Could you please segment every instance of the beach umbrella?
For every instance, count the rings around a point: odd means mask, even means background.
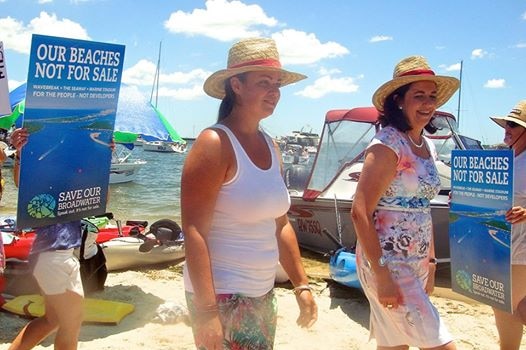
[[[114,138],[117,143],[133,143],[139,135],[147,141],[164,141],[186,143],[177,132],[160,111],[151,104],[136,88],[122,84],[120,90],[114,131]],[[13,112],[9,115],[0,117],[0,128],[9,129],[14,123],[21,127],[22,116],[24,112],[26,89],[25,83],[10,92],[10,101]]]
[[[9,97],[12,113],[8,115],[2,116],[0,118],[0,128],[7,129],[11,128],[12,124],[17,124],[17,126],[21,126],[21,118],[19,121],[19,117],[24,113],[26,85],[24,83],[9,93]]]

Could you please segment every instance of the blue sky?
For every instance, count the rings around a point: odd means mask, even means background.
[[[507,114],[518,101],[526,98],[526,1],[463,0],[421,1],[339,0],[325,1],[303,0],[260,0],[256,1],[196,0],[149,1],[129,0],[0,0],[0,39],[4,44],[10,90],[26,80],[32,33],[51,35],[122,44],[126,46],[123,81],[136,87],[150,97],[157,60],[159,44],[162,40],[161,71],[158,106],[183,137],[196,137],[199,131],[215,122],[220,101],[203,94],[202,85],[207,76],[226,65],[227,52],[232,43],[243,37],[260,36],[274,37],[278,45],[283,65],[289,69],[306,74],[309,78],[294,85],[283,88],[281,101],[273,115],[263,122],[265,129],[276,137],[300,129],[321,132],[325,113],[331,109],[344,109],[371,105],[371,97],[376,88],[391,78],[394,66],[401,58],[416,54],[425,56],[436,73],[460,77],[460,61],[463,61],[460,124],[461,132],[489,144],[502,142],[503,130],[489,120],[489,116]],[[458,93],[441,109],[457,115]]]

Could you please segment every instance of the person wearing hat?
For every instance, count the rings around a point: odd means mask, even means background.
[[[497,308],[493,308],[500,341],[500,349],[512,350],[519,349],[522,338],[524,325],[526,324],[526,176],[526,100],[521,100],[507,116],[499,117],[489,117],[505,130],[504,143],[514,150],[514,162],[513,166],[514,176],[514,201],[513,206],[505,215],[507,221],[512,224],[511,248],[512,280],[512,303],[513,313],[511,314]]]
[[[309,327],[317,320],[317,308],[303,267],[295,233],[287,217],[290,200],[281,172],[282,167],[277,145],[260,127],[260,122],[272,114],[280,98],[280,87],[305,79],[304,75],[287,71],[281,67],[275,41],[265,38],[250,38],[235,43],[229,51],[227,68],[214,73],[204,82],[204,91],[210,96],[221,100],[217,123],[201,132],[189,152],[184,164],[181,182],[181,212],[185,244],[186,262],[183,273],[187,300],[196,347],[200,349],[272,349],[276,327],[277,313],[273,289],[278,260],[286,271],[293,285],[300,312],[297,322],[300,326]]]
[[[371,337],[376,339],[378,349],[407,349],[411,346],[427,349],[457,349],[451,337],[440,318],[436,308],[430,303],[429,294],[433,291],[436,262],[434,250],[430,202],[440,191],[440,180],[434,163],[437,157],[434,145],[424,134],[424,129],[433,132],[432,120],[436,109],[446,103],[459,87],[459,80],[453,77],[435,75],[423,56],[411,56],[402,60],[396,65],[392,79],[378,88],[371,99],[380,113],[379,122],[382,127],[367,147],[364,163],[353,202],[351,215],[358,239],[356,254],[359,279],[370,304],[370,327]]]

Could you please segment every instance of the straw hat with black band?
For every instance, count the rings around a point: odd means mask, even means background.
[[[495,117],[490,117],[493,121],[499,125],[504,128],[506,125],[506,121],[514,122],[520,125],[524,128],[526,128],[526,100],[521,100],[512,110],[507,116]]]
[[[253,71],[276,71],[281,72],[281,87],[305,79],[307,76],[297,73],[288,71],[282,68],[279,58],[279,54],[274,40],[267,38],[248,38],[240,41],[234,44],[229,51],[227,68],[216,72],[207,78],[204,84],[204,90],[209,96],[220,99],[223,99],[225,95],[225,81],[229,78],[242,73]]]
[[[447,102],[459,87],[460,83],[458,79],[453,77],[436,75],[430,67],[425,58],[421,56],[410,56],[400,61],[395,67],[393,74],[393,79],[385,83],[377,89],[373,96],[372,101],[374,105],[380,112],[384,112],[384,106],[385,100],[389,95],[402,86],[419,81],[432,81],[436,83],[437,89],[437,94],[436,107],[438,108]]]

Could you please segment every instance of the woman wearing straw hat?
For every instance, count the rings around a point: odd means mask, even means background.
[[[524,175],[526,171],[526,100],[521,100],[507,116],[490,118],[505,130],[504,143],[514,150],[514,205],[506,214],[506,220],[512,224],[512,255],[511,259],[512,269],[512,300],[513,314],[494,308],[495,319],[500,339],[500,349],[512,350],[520,348],[523,332],[523,327],[526,323],[526,179]]]
[[[435,75],[423,57],[413,56],[401,60],[394,69],[393,79],[382,85],[373,96],[373,103],[380,113],[379,121],[382,127],[368,146],[362,171],[353,202],[351,214],[358,239],[357,254],[358,273],[364,291],[370,303],[370,335],[376,339],[378,349],[407,349],[411,346],[427,349],[455,349],[455,345],[428,296],[433,290],[436,260],[434,253],[432,225],[429,203],[440,189],[440,182],[434,162],[437,156],[433,143],[423,135],[424,129],[433,132],[432,120],[436,109],[448,101],[458,88],[459,82],[456,78]]]
[[[293,283],[300,314],[297,324],[309,328],[317,318],[317,309],[301,261],[295,234],[287,218],[290,199],[281,175],[281,164],[276,145],[269,136],[260,129],[259,122],[272,114],[280,98],[280,87],[307,78],[303,75],[282,69],[275,43],[272,39],[254,38],[240,41],[232,46],[229,52],[227,68],[214,73],[205,81],[204,90],[208,95],[222,100],[217,123],[201,132],[186,158],[181,181],[181,200],[182,222],[185,239],[186,263],[184,269],[185,288],[196,346],[200,349],[272,349],[276,326],[276,302],[272,291],[278,259]]]

